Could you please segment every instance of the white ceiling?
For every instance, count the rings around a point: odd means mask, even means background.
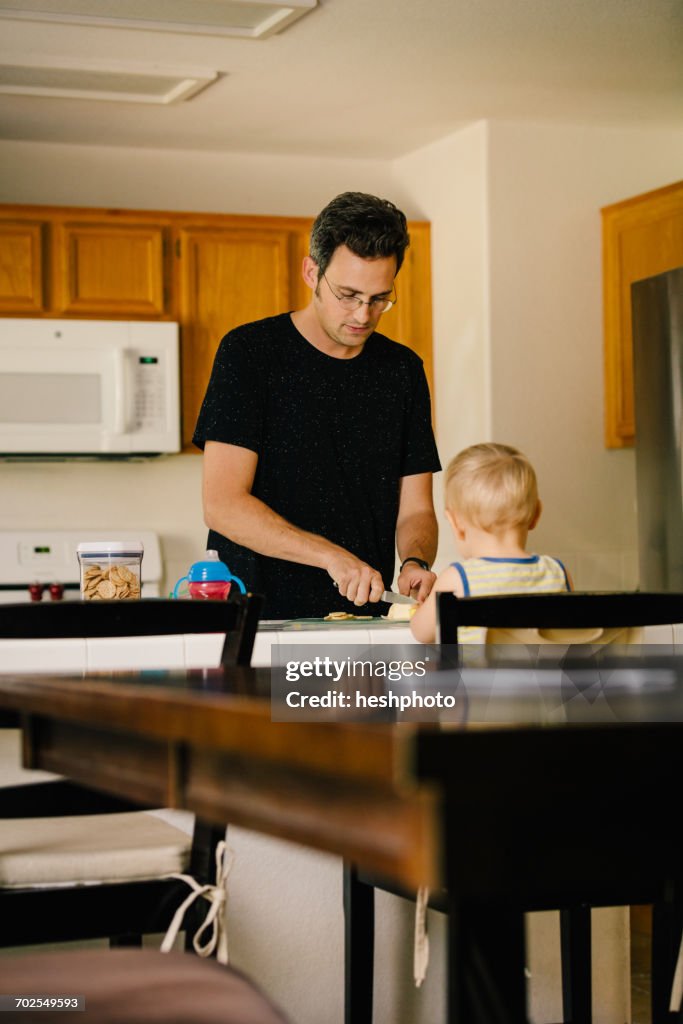
[[[478,119],[550,120],[579,123],[683,126],[683,0],[318,0],[318,5],[280,32],[265,39],[4,19],[0,23],[0,63],[69,66],[83,59],[88,67],[118,68],[123,64],[139,74],[175,69],[179,75],[218,72],[218,79],[186,101],[166,105],[0,94],[0,139],[33,140],[66,143],[387,159],[402,155]],[[134,7],[141,13],[160,4],[140,0]]]

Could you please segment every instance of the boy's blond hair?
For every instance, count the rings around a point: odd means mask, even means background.
[[[445,484],[446,506],[449,511],[459,514],[474,527],[488,531],[516,526],[529,527],[539,506],[536,473],[525,455],[511,446],[493,443],[483,443],[468,447],[453,458],[447,467]]]

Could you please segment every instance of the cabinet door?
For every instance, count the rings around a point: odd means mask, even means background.
[[[683,265],[683,182],[607,207],[603,209],[605,407],[606,446],[611,447],[625,447],[633,444],[635,436],[633,380],[633,352],[631,306],[631,283]]]
[[[164,282],[164,229],[161,225],[108,223],[65,222],[55,228],[55,246],[57,273],[56,288],[56,309],[59,314],[142,317],[163,315],[166,310]]]
[[[397,303],[390,311],[382,316],[378,328],[380,332],[414,350],[423,360],[426,375],[433,396],[432,328],[430,253],[430,224],[423,222],[409,222],[408,227],[412,242],[406,252],[404,262],[396,278]]]
[[[313,223],[312,219],[309,223],[305,223],[292,233],[290,244],[290,289],[292,305],[291,309],[303,309],[311,300],[311,290],[303,279],[303,259],[309,254],[310,232]]]
[[[180,312],[182,332],[183,441],[189,447],[220,339],[229,331],[242,324],[293,309],[290,293],[290,235],[289,231],[240,228],[189,227],[179,230],[175,246],[180,282]]]
[[[37,313],[43,311],[45,298],[43,283],[43,248],[44,226],[41,222],[4,220],[0,224],[0,313],[5,314]]]

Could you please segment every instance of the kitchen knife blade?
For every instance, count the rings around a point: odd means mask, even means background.
[[[411,597],[390,591],[384,591],[381,597],[381,601],[393,604],[401,604],[414,605],[417,603],[415,599]]]

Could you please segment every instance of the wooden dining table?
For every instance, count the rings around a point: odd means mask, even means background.
[[[659,902],[678,913],[683,889],[683,834],[678,787],[683,777],[683,658],[668,657],[578,669],[516,666],[462,670],[446,664],[424,686],[457,695],[454,709],[438,717],[397,713],[391,721],[371,713],[314,712],[301,720],[277,721],[282,709],[271,702],[271,670],[248,668],[155,672],[98,673],[74,678],[46,674],[0,675],[0,714],[5,724],[19,723],[23,732],[23,765],[63,775],[95,790],[152,805],[187,809],[216,824],[230,823],[335,854],[405,891],[442,890],[448,915],[448,1024],[527,1024],[523,916],[527,910]],[[658,967],[664,980],[673,974],[673,952],[669,948]]]

